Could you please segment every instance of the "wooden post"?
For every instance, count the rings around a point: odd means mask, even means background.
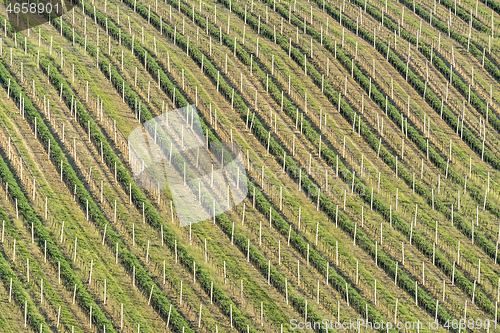
[[[392,205],[390,205],[390,226],[392,229]]]
[[[498,280],[497,287],[498,285],[497,290],[497,302],[499,302],[500,300],[500,277]]]
[[[230,304],[230,324],[232,329],[233,325],[233,321],[232,318],[233,320],[232,309],[232,304]]]
[[[270,285],[270,271],[271,269],[270,260],[268,260],[268,285]]]
[[[336,255],[335,258],[336,256],[336,264],[338,267],[338,241],[336,241],[336,253],[335,251]]]
[[[269,212],[270,210],[269,215],[269,225],[271,229],[272,227],[272,207],[271,205]],[[233,223],[234,225],[234,222]]]
[[[177,257],[177,240],[175,240],[174,243],[175,260],[175,264],[176,263],[178,262]]]
[[[298,228],[300,231],[301,223],[301,207],[299,207],[298,222]]]
[[[73,262],[77,261],[76,260],[77,248],[77,237],[75,237],[74,249]]]
[[[300,286],[300,260],[297,260],[297,272],[298,286]]]
[[[418,299],[417,295],[418,287],[417,281],[415,281],[415,302],[418,307]]]
[[[180,304],[182,307],[182,294],[183,286],[183,282],[181,279],[180,286]]]
[[[282,211],[282,185],[280,188],[280,201],[279,199],[280,205],[280,211]]]
[[[481,273],[481,261],[479,258],[478,265],[478,276],[477,280],[479,284],[480,283]]]
[[[453,264],[452,279],[452,285],[454,285],[455,268],[456,262],[457,261],[454,261]]]
[[[91,284],[92,278],[93,261],[93,259],[91,259],[91,260],[90,270],[89,277],[89,284]],[[135,270],[135,265],[134,267],[134,272]],[[61,263],[59,262],[58,262],[59,264]]]
[[[62,226],[60,236],[60,242],[61,244],[63,240],[64,230],[64,225],[65,221],[62,221]]]
[[[347,305],[350,306],[349,303],[348,291],[348,287],[347,283],[345,284],[346,290],[346,297]]]
[[[451,204],[451,224],[453,227],[453,204]]]
[[[397,212],[398,209],[398,188],[396,188],[396,197],[395,208]]]
[[[278,264],[281,265],[281,248],[280,239],[278,242]]]
[[[9,303],[11,303],[12,295],[12,276],[10,279],[9,294]]]
[[[383,240],[383,225],[381,222],[380,227],[380,243],[382,246]]]
[[[358,285],[359,280],[359,276],[358,271],[359,273],[358,267],[359,261],[356,261],[356,285]]]
[[[104,279],[104,290],[103,303],[106,304],[106,293],[107,281],[108,280]]]
[[[231,245],[234,245],[234,220],[232,223],[231,238]]]
[[[210,301],[212,305],[213,303],[213,281],[211,281],[210,296]]]
[[[498,250],[499,245],[499,241],[496,242],[495,258],[495,264],[497,264]]]
[[[288,246],[290,246],[290,242],[291,230],[291,225],[289,226],[288,239]]]
[[[364,206],[361,206],[361,225],[363,228],[364,222]]]
[[[327,261],[326,277],[326,284],[328,287],[329,283],[329,262]]]
[[[285,294],[286,302],[287,306],[289,304],[288,299],[288,290],[287,279],[285,276]]]
[[[148,301],[148,306],[150,305],[153,291],[154,283],[151,287],[150,293]]]
[[[404,242],[402,242],[402,263],[404,266],[404,257],[405,259],[404,252]]]
[[[259,246],[261,246],[262,232],[262,221],[259,221]]]
[[[356,245],[356,237],[357,227],[357,223],[355,223],[354,233],[353,244]]]

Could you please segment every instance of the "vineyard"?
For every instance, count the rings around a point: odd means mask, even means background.
[[[199,0],[69,0],[52,2],[68,8],[62,16],[47,5],[36,21],[17,6],[0,5],[0,219],[2,224],[0,250],[0,332],[289,332],[305,329],[316,332],[357,331],[404,332],[498,332],[500,292],[500,0],[307,0]],[[138,179],[136,169],[142,166],[131,153],[130,134],[149,122],[195,107],[204,146],[222,147],[217,158],[223,163],[225,151],[239,147],[245,172],[237,171],[237,186],[246,185],[247,194],[239,204],[232,189],[234,205],[226,211],[226,192],[204,207],[215,216],[187,226],[180,225],[185,214],[198,214],[208,186],[186,187],[186,168],[199,168],[198,154],[172,155],[172,141],[160,133],[158,147],[170,147],[170,163],[174,178],[184,180],[184,190],[199,201],[199,207],[179,207],[174,188]],[[192,111],[186,111],[182,123],[194,129]],[[172,135],[184,143],[184,125]],[[231,206],[228,186],[227,207]]]

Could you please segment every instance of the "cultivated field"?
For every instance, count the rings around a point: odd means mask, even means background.
[[[215,2],[184,0],[68,0],[75,6],[62,16],[46,13],[49,23],[18,31],[16,19],[9,22],[8,7],[0,6],[0,219],[2,223],[0,250],[0,332],[292,332],[308,321],[316,332],[359,331],[348,322],[368,321],[376,325],[359,327],[361,331],[407,332],[450,331],[496,332],[500,297],[500,148],[500,1],[330,0],[222,0]],[[207,143],[227,142],[241,147],[246,171],[238,180],[247,184],[248,196],[224,214],[182,228],[170,189],[144,189],[134,177],[128,139],[133,130],[147,121],[188,105],[196,106]],[[180,180],[186,167],[198,167],[198,160],[187,154],[172,163]],[[159,143],[167,148],[170,142],[160,134]]]

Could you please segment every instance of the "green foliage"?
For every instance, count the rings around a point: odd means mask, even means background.
[[[250,246],[250,258],[257,268],[263,272],[267,272],[267,260],[260,255],[255,248]],[[267,143],[268,133],[256,117],[252,129],[256,137],[263,143]],[[358,294],[354,288],[350,287],[349,292],[350,303],[355,304],[359,311],[364,310],[365,300]],[[160,23],[160,18],[153,13],[151,13],[150,23],[158,27],[162,26],[163,30],[166,34],[171,36],[175,33],[172,28],[166,22]],[[234,93],[234,109],[238,111],[242,116],[246,116],[247,107],[239,94]],[[217,78],[217,69],[212,64],[206,56],[204,62],[205,73],[216,83]],[[280,290],[284,291],[284,277],[277,273],[274,268],[271,271],[271,278],[275,285]],[[196,46],[189,44],[189,53],[192,59],[199,64],[201,64],[202,52],[197,49]],[[228,100],[232,97],[233,90],[223,79],[219,81],[219,88]],[[345,292],[345,282],[343,278],[332,273],[330,278],[333,284],[336,280],[336,285],[340,292]],[[232,224],[224,215],[220,215],[218,219],[223,230],[228,234],[231,232]],[[237,44],[237,55],[245,64],[250,65],[250,56]],[[306,302],[301,298],[291,295],[289,299],[301,312]],[[239,246],[242,251],[246,251],[246,238],[241,235],[235,235],[234,243]],[[281,154],[283,151],[280,145],[273,139],[271,139],[270,146],[270,150],[275,154]],[[299,174],[299,170],[291,158],[287,158],[287,162],[288,168],[293,170],[294,177],[298,180]],[[187,40],[178,33],[176,40],[180,47],[187,49]],[[234,40],[224,34],[223,37],[223,43],[230,47],[234,47]],[[148,11],[145,6],[137,5],[137,10],[143,17],[147,17]],[[296,238],[302,240],[296,244],[303,254],[308,244],[301,238]],[[326,261],[322,260],[315,262],[320,271],[326,272]],[[315,314],[312,309],[308,309],[308,315],[312,320],[319,319],[319,315]],[[214,26],[210,24],[209,31],[214,35],[218,36],[219,30]],[[186,13],[191,13],[191,8],[181,3],[181,10]],[[195,13],[195,20],[203,24],[206,21]],[[218,141],[209,130],[209,142]],[[129,6],[133,6],[133,2],[130,0],[123,1]],[[254,62],[253,67],[255,68],[254,72],[259,72],[258,65]],[[375,312],[374,318],[377,312],[372,308],[369,309],[370,313]],[[320,258],[319,254],[313,251],[316,254],[310,255]],[[254,186],[249,180],[249,189]],[[206,126],[202,121],[202,126],[205,132]],[[234,307],[233,308],[233,317],[235,316]],[[229,307],[227,302],[227,312]],[[242,327],[246,330],[246,325]],[[201,280],[205,277],[200,276]],[[283,221],[280,217],[278,220]]]
[[[0,255],[0,277],[6,289],[10,289],[10,281],[12,278],[12,298],[19,306],[23,313],[25,305],[27,305],[27,323],[32,327],[34,331],[39,331],[40,329],[49,330],[49,327],[43,318],[38,313],[36,306],[26,294],[22,283],[11,269],[9,263],[3,255]],[[2,157],[0,155],[0,174],[4,173],[3,169],[7,167],[3,161]],[[5,216],[3,212],[0,207],[0,215]]]
[[[442,56],[421,40],[418,41],[419,48],[422,53],[442,73],[445,78],[450,78],[450,65]],[[467,142],[476,153],[481,154],[482,150],[482,142],[464,125],[464,141]],[[459,76],[453,73],[451,82],[465,98],[469,98],[469,87]],[[486,118],[486,104],[471,90],[470,97],[470,102],[478,112]],[[500,70],[497,66],[489,57],[484,57],[484,67],[495,79],[500,80]],[[425,99],[436,112],[440,113],[441,103],[435,94],[429,89],[427,89]],[[401,73],[405,73],[406,69],[406,65],[403,60],[396,56],[393,51],[389,57],[390,63]],[[420,94],[423,94],[424,84],[410,69],[409,71],[408,82],[414,86]],[[456,130],[457,118],[446,106],[443,109],[443,119],[448,123],[450,127]],[[496,169],[500,168],[500,160],[485,146],[484,156],[485,160],[492,164]],[[468,39],[451,28],[450,32],[450,36],[467,49]],[[489,122],[500,134],[500,121],[497,116],[492,110],[488,110],[488,116]],[[436,16],[432,16],[432,26],[441,31],[448,33],[448,28],[447,23],[440,21]],[[382,21],[382,14],[378,9],[370,4],[367,4],[366,11],[378,21]],[[424,7],[417,3],[415,7],[415,13],[424,19],[429,22],[430,14]],[[383,24],[391,31],[397,31],[399,25],[385,15]],[[481,63],[482,60],[482,52],[474,43],[470,43],[469,50]],[[407,30],[401,29],[401,37],[413,44],[416,44],[417,40],[416,36],[411,35]],[[387,50],[387,45],[381,41],[377,41],[377,48],[382,54],[386,54]],[[477,24],[480,31],[492,31],[481,23],[477,19],[473,18],[473,24]],[[469,21],[469,14],[460,8],[457,8],[457,15],[466,17],[465,21]],[[360,27],[361,34],[369,41],[373,41],[373,34],[368,33],[364,33],[364,29]],[[413,8],[413,3],[409,0],[402,0],[404,4],[409,8]],[[452,1],[448,0],[441,2],[448,7],[453,6]],[[365,3],[361,0],[354,0],[358,6],[363,7]],[[354,30],[355,26],[354,22],[350,22],[349,29]],[[315,0],[318,4],[320,0]],[[350,21],[344,19],[343,22]]]
[[[495,255],[495,245],[484,232],[475,230],[474,235],[478,245],[493,259]],[[421,151],[426,152],[426,140],[413,126],[408,125],[408,136],[417,146]],[[433,147],[429,145],[429,160],[444,172],[447,163],[444,159]],[[472,234],[472,228],[458,213],[454,217],[455,224],[460,231],[469,238]],[[436,112],[440,112],[442,103],[431,90],[427,88],[425,99]],[[398,57],[393,53],[389,53],[389,62],[401,73],[406,73],[406,65],[403,60]],[[464,139],[469,142],[473,141],[477,152],[481,154],[482,144],[473,133],[464,127]],[[482,205],[484,198],[484,193],[478,188],[469,184],[467,188],[472,198]],[[425,84],[409,69],[408,81],[423,94]],[[387,108],[389,117],[399,126],[401,126],[401,113],[390,103]],[[417,193],[425,198],[427,202],[431,205],[432,197],[431,191],[427,190],[417,181],[415,185]],[[465,179],[450,165],[447,176],[461,186],[463,186]],[[373,99],[383,110],[385,107],[385,97],[372,84]],[[364,89],[368,90],[367,84],[368,80],[358,68],[354,67],[355,77]],[[380,155],[387,164],[394,169],[395,165],[395,160],[390,153],[383,148]],[[452,126],[456,126],[457,119],[447,107],[443,107],[443,116]],[[410,187],[412,183],[412,175],[398,164],[398,170],[401,177]],[[446,207],[441,199],[435,198],[435,207],[449,217],[451,216],[451,210]],[[381,18],[381,13],[368,3],[366,11],[377,19]],[[449,77],[449,70],[441,59],[434,56],[435,65],[445,71]],[[486,208],[500,218],[500,210],[491,203],[487,202]],[[374,149],[374,137],[368,139],[367,134],[368,129],[362,124],[362,134]],[[387,45],[377,39],[377,49],[384,55],[387,51]],[[400,34],[412,43],[416,43],[416,38],[404,30]],[[359,33],[368,41],[373,39],[373,35],[360,28]],[[384,16],[384,22],[389,29],[396,29],[397,25]],[[431,49],[427,46],[422,46],[421,50],[426,57],[431,58]],[[351,30],[355,30],[355,24],[344,17],[343,21]],[[333,53],[332,44],[326,37],[325,47]],[[346,68],[350,68],[350,60],[347,58],[341,61]],[[485,155],[489,153],[491,158],[495,158],[489,149],[485,148]],[[338,57],[343,58],[343,52],[337,50]],[[491,120],[493,125],[497,120]],[[331,9],[328,4],[327,10]],[[489,116],[495,119],[494,115]],[[319,5],[319,0],[315,0]],[[361,2],[357,0],[360,6]],[[345,65],[349,63],[349,67]]]
[[[432,247],[428,241],[421,235],[417,233],[413,233],[413,238],[416,246],[427,256],[432,255]],[[389,208],[378,199],[374,197],[374,206],[387,221],[389,217]],[[362,128],[362,134],[370,145],[375,149],[376,138],[363,123]],[[409,236],[410,232],[409,226],[401,219],[394,215],[393,219],[397,228],[405,234]],[[347,116],[348,121],[352,121],[355,112],[343,101],[341,103],[341,112]],[[458,279],[463,290],[470,293],[471,282],[466,278],[461,275]],[[385,97],[374,87],[372,87],[374,99],[385,107]],[[339,60],[344,66],[351,65],[351,59],[344,55],[342,51],[337,50],[337,56]],[[426,145],[426,141],[413,129],[410,133],[416,142],[421,147]],[[334,153],[327,150],[324,145],[322,151],[322,155],[332,166]],[[451,272],[449,268],[451,264],[442,256],[438,254],[437,256],[443,265],[445,273],[451,276]],[[382,155],[389,166],[395,167],[395,160],[389,152],[384,151]],[[431,192],[421,186],[417,186],[420,192],[427,200],[430,204],[431,198]],[[284,18],[288,19],[288,10],[280,5],[277,5],[277,10]],[[365,84],[369,81],[356,66],[355,73],[356,77],[361,79]],[[292,55],[295,54],[295,58],[292,56],[300,66],[301,55],[298,49],[292,49]],[[411,174],[408,172],[400,172],[406,183],[411,185]],[[319,32],[307,26],[306,28],[309,33],[317,39],[321,38]],[[334,94],[328,96],[328,85],[325,94],[335,106],[338,96]],[[327,42],[323,41],[323,45],[333,53],[333,42],[327,38]],[[317,78],[321,76],[315,71],[313,65],[308,65],[308,73],[314,73],[310,75]],[[396,108],[387,106],[392,110],[390,111],[394,118],[400,120],[400,115]],[[461,230],[467,230],[467,225],[458,217],[459,223],[457,224]],[[356,29],[354,23],[344,18],[342,21],[352,29]],[[336,12],[334,6],[328,5],[327,10],[334,18]],[[285,38],[277,36],[277,43],[280,38],[282,42],[281,46],[286,51],[287,44]],[[352,179],[352,175],[348,171],[341,173],[346,181]],[[291,21],[302,29],[302,23],[299,19],[292,17]],[[491,313],[491,303],[486,300],[486,302],[480,303]],[[311,137],[315,131],[309,131],[306,129],[305,133],[312,142],[316,142]],[[238,12],[238,6],[232,3],[232,10],[241,16],[241,8]],[[432,309],[429,302],[425,302],[427,295],[422,296],[423,304],[428,304],[427,310],[431,311]],[[494,246],[489,244],[482,248],[486,248],[489,254],[494,250]],[[483,233],[475,234],[475,238],[478,234],[483,240],[482,245],[488,244]],[[405,288],[409,290],[415,289],[413,283],[407,283]],[[370,198],[366,191],[362,198],[368,203]],[[328,200],[323,200],[322,194],[320,197],[320,205],[323,207]],[[439,207],[446,213],[450,214],[442,203]],[[266,29],[270,30],[267,26],[261,27],[261,30],[265,36]],[[355,185],[363,186],[360,180],[356,178]],[[370,251],[374,254],[374,245],[371,243]],[[304,187],[307,187],[307,183],[308,179],[303,180]],[[330,214],[334,211],[334,207],[330,204]],[[380,41],[377,40],[376,44],[380,48]],[[383,266],[390,267],[389,262]],[[350,230],[353,230],[352,222],[350,228]],[[247,13],[247,22],[249,22],[249,18]],[[423,91],[423,85],[419,88]],[[370,34],[362,31],[366,35]],[[341,15],[338,12],[338,17]],[[485,299],[482,294],[482,299]],[[291,110],[288,111],[289,115]],[[318,84],[316,78],[316,84]],[[291,116],[293,117],[293,112]],[[402,276],[398,273],[400,277]]]
[[[25,99],[24,107],[28,119],[33,123],[36,117],[39,136],[46,146],[50,142],[51,155],[54,161],[63,161],[63,174],[70,188],[76,187],[76,194],[81,208],[85,210],[88,199],[89,214],[100,231],[103,231],[107,222],[104,216],[65,157],[61,149],[45,124],[41,116],[28,97],[3,65],[0,62],[0,74],[3,86],[7,86],[10,77],[12,96],[17,101],[20,95]],[[83,308],[88,309],[92,306],[93,318],[99,328],[105,326],[111,328],[112,324],[96,304],[81,281],[77,278],[62,254],[42,225],[13,178],[3,179],[9,182],[9,192],[14,198],[18,198],[19,209],[29,223],[34,222],[36,236],[41,245],[47,239],[47,252],[54,262],[61,261],[61,275],[71,287],[77,283],[77,299]],[[114,166],[117,162],[117,175],[128,175],[128,171],[123,166],[108,144],[104,136],[100,133],[99,128],[93,121],[91,117],[86,111],[82,103],[75,101],[75,109],[78,115],[78,121],[85,127],[90,123],[91,137],[97,142],[103,142],[103,151],[109,166]],[[124,266],[131,266],[131,258],[136,258],[131,254],[125,255],[126,248],[122,243],[120,237],[112,228],[107,228],[106,243],[112,247],[118,242],[121,251],[120,260]],[[63,86],[62,93],[63,101],[69,106],[73,95],[70,87],[58,72],[52,70],[49,75],[50,82],[56,87]],[[189,326],[182,316],[173,308],[171,319],[174,329],[181,332],[183,327],[190,333]],[[149,276],[140,275],[136,279],[138,286],[148,289],[153,282]],[[154,292],[154,299],[163,305],[171,303],[159,287]],[[40,67],[47,70],[51,63],[46,57],[42,56],[40,60]],[[165,319],[168,314],[167,308],[161,308],[160,313]],[[33,47],[28,44],[27,48],[35,54]],[[0,176],[12,177],[10,172]]]
[[[24,217],[26,223],[29,225],[33,224],[35,238],[40,246],[44,246],[44,242],[47,241],[47,255],[54,262],[60,262],[61,272],[61,277],[65,281],[67,286],[72,286],[77,285],[77,299],[81,306],[88,310],[93,306],[93,317],[98,327],[105,325],[113,332],[112,328],[112,324],[96,304],[81,281],[76,275],[65,258],[63,254],[51,237],[49,233],[44,227],[11,173],[6,163],[0,157],[0,176],[4,182],[9,183],[8,191],[12,198],[17,199],[20,214]],[[27,118],[33,122],[36,117],[39,136],[46,144],[50,139],[51,151],[52,156],[57,160],[63,159],[65,162],[63,166],[63,170],[69,182],[73,181],[77,186],[77,193],[80,200],[85,200],[90,197],[77,177],[75,172],[65,159],[61,149],[57,145],[55,140],[36,109],[29,98],[8,71],[2,63],[0,63],[0,79],[3,86],[7,87],[10,78],[10,87],[13,97],[17,102],[20,97],[24,98],[24,108]]]
[[[19,231],[11,222],[0,206],[0,220],[2,220],[3,234],[7,237],[16,240],[16,259],[23,261],[26,259],[30,260],[30,279],[35,280],[41,278],[45,278],[46,275],[42,272],[38,263],[23,243]],[[69,312],[66,304],[62,300],[57,292],[52,287],[50,283],[44,285],[43,291],[44,297],[51,305],[54,309],[61,305],[61,324],[65,323],[67,328],[68,327],[76,322]],[[8,289],[7,284],[8,277],[2,280],[5,284],[7,290]],[[18,302],[20,307],[24,309],[24,303]],[[3,254],[6,259],[7,256],[4,246]],[[10,271],[9,264],[8,262],[5,268]],[[28,284],[28,288],[33,288],[33,284]],[[40,329],[39,325],[38,327],[33,327],[35,331]],[[32,325],[31,319],[29,319],[29,325]],[[23,279],[19,280],[23,285]],[[32,313],[27,315],[31,317]],[[25,278],[24,283],[27,283]],[[14,295],[14,300],[17,300]]]

